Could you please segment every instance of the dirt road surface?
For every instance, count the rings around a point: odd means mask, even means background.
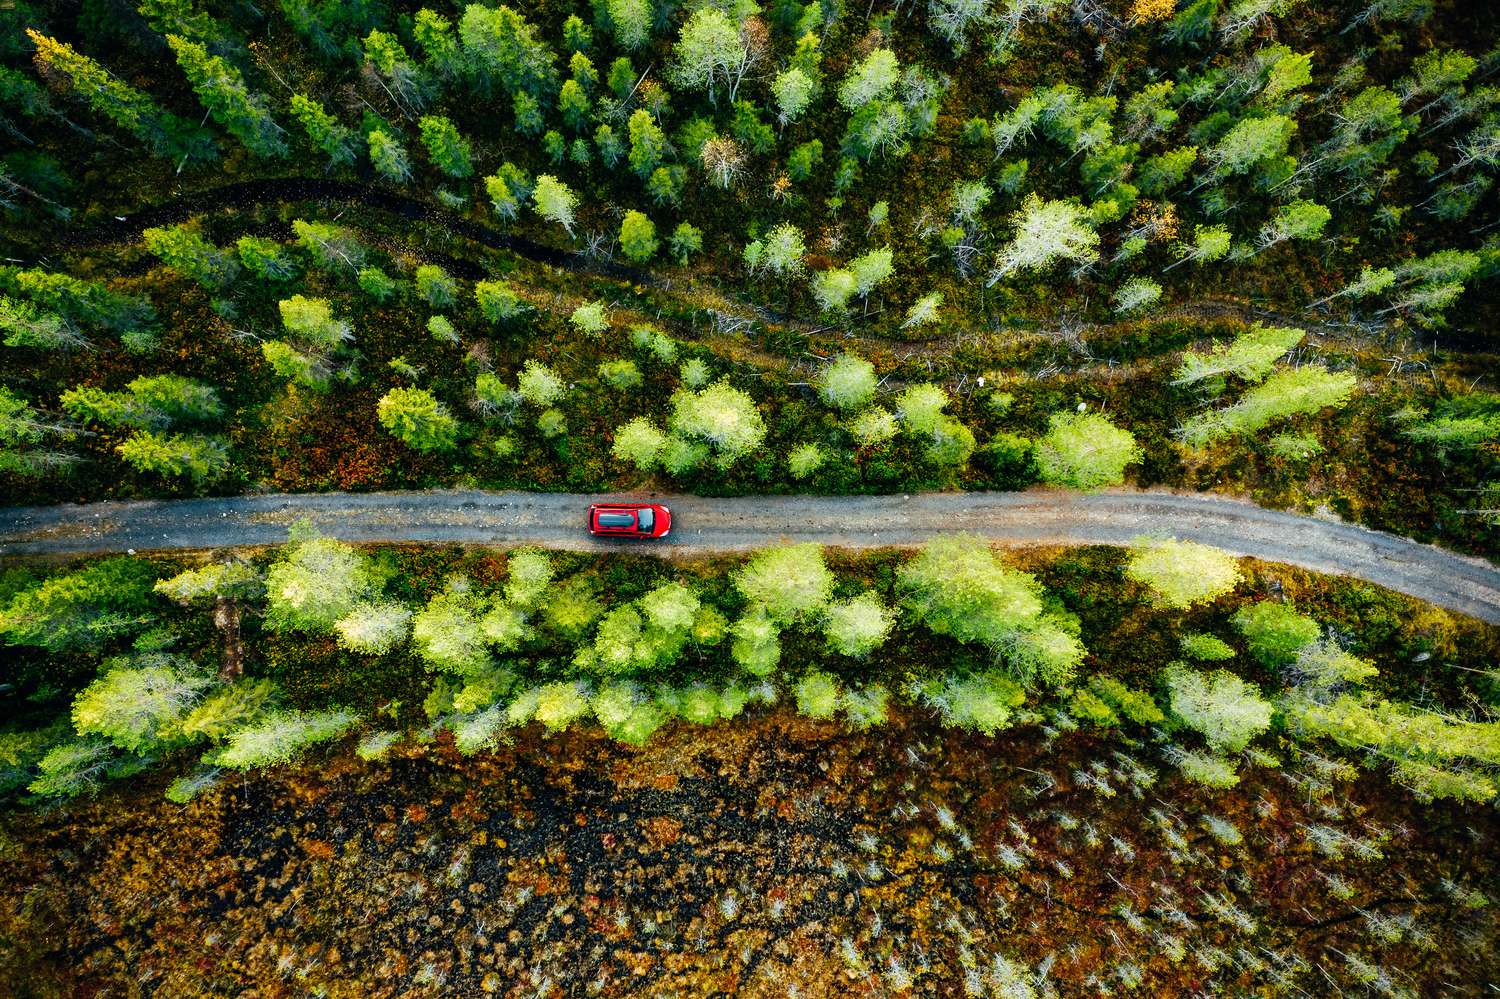
[[[1229,498],[1119,489],[1091,494],[1046,490],[1010,493],[952,493],[843,497],[788,496],[717,498],[659,494],[607,497],[572,494],[457,491],[349,494],[272,495],[0,509],[0,557],[257,546],[284,542],[289,525],[304,517],[325,534],[354,542],[451,543],[509,546],[525,543],[577,550],[601,550],[623,544],[590,539],[583,527],[587,504],[607,498],[651,499],[671,505],[677,526],[663,543],[636,543],[637,548],[670,557],[752,549],[778,543],[807,541],[852,548],[915,546],[945,532],[971,532],[1006,546],[1126,544],[1143,535],[1168,535],[1213,545],[1232,552],[1321,572],[1353,576],[1500,625],[1500,569],[1487,562],[1334,520],[1274,511]]]

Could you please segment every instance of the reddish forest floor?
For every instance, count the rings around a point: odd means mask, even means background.
[[[1239,787],[1216,793],[1181,782],[1154,746],[1030,726],[990,739],[943,730],[914,715],[861,735],[778,711],[707,729],[679,724],[639,751],[578,731],[548,738],[532,728],[495,753],[464,759],[442,741],[380,764],[347,755],[219,785],[185,808],[161,800],[165,774],[58,808],[11,812],[0,827],[0,965],[11,996],[791,996],[1131,994],[1482,995],[1500,980],[1500,882],[1495,871],[1500,820],[1492,809],[1420,804],[1377,774],[1352,775],[1330,760],[1288,752],[1279,768],[1245,766]]]

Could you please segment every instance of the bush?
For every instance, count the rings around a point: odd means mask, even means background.
[[[458,424],[447,408],[424,389],[412,388],[396,388],[387,392],[378,402],[377,417],[383,427],[407,445],[421,451],[446,450],[453,448],[457,442]]]
[[[518,390],[525,401],[535,406],[544,407],[551,405],[562,398],[566,390],[563,380],[548,366],[536,360],[527,360],[517,379]]]
[[[389,730],[382,730],[369,733],[362,737],[356,746],[355,752],[359,759],[366,762],[376,762],[383,759],[401,738],[401,733]]]
[[[474,289],[476,301],[483,316],[492,323],[496,323],[513,318],[523,310],[523,303],[512,286],[504,280],[482,280],[475,283]]]
[[[560,731],[589,712],[588,689],[583,683],[575,681],[563,681],[547,684],[538,689],[533,718],[552,732]]]
[[[620,390],[627,390],[639,387],[643,380],[641,372],[635,363],[627,359],[618,359],[601,363],[597,369],[600,377],[611,387]]]
[[[1179,643],[1184,656],[1204,661],[1225,661],[1233,658],[1235,654],[1233,649],[1226,643],[1213,635],[1195,633],[1180,636]]]
[[[146,561],[126,556],[102,560],[76,572],[51,577],[15,593],[0,611],[0,632],[8,644],[36,646],[52,652],[97,651],[115,638],[133,632],[151,621],[152,593],[157,576],[154,567]]]
[[[1163,681],[1168,691],[1171,714],[1182,724],[1202,734],[1217,753],[1240,752],[1255,737],[1270,728],[1273,706],[1261,697],[1259,689],[1227,671],[1219,670],[1207,674],[1193,670],[1181,663],[1172,663],[1163,672]]]
[[[845,412],[850,412],[864,408],[873,398],[878,384],[873,364],[855,355],[846,353],[840,355],[822,372],[817,384],[820,397],[830,406]]]
[[[813,719],[824,719],[832,717],[840,705],[840,690],[836,678],[826,672],[812,671],[805,674],[796,682],[794,689],[798,712]]]
[[[1135,723],[1143,725],[1155,725],[1165,721],[1166,717],[1149,694],[1128,687],[1120,681],[1107,677],[1095,676],[1089,679],[1089,690],[1116,711]]]
[[[840,706],[845,712],[847,722],[851,728],[861,731],[885,722],[888,717],[889,692],[883,684],[873,683],[860,688],[845,688],[840,699]]]
[[[736,588],[753,604],[763,608],[774,621],[785,623],[809,620],[822,611],[831,597],[835,579],[824,562],[821,546],[810,543],[765,549],[758,552],[733,575]]]
[[[895,415],[881,407],[872,407],[858,414],[849,425],[849,432],[861,446],[872,447],[888,441],[896,436],[899,431],[899,424]]]
[[[896,398],[897,409],[906,431],[915,434],[930,434],[935,430],[944,416],[943,411],[950,401],[946,391],[936,384],[920,383],[906,387]]]
[[[28,786],[28,790],[47,797],[70,797],[93,791],[102,780],[139,769],[139,764],[133,761],[121,760],[107,741],[96,739],[80,739],[57,745],[46,752],[37,763],[38,775]]]
[[[1209,602],[1233,589],[1241,580],[1237,558],[1216,548],[1191,542],[1164,539],[1138,542],[1134,547],[1125,571],[1126,577],[1149,588],[1157,605],[1177,609],[1186,609],[1196,604]]]
[[[1054,413],[1049,420],[1049,430],[1035,443],[1034,458],[1041,480],[1049,484],[1087,490],[1123,483],[1125,466],[1141,461],[1142,452],[1131,433],[1117,427],[1102,414]]]
[[[608,312],[602,300],[597,300],[581,305],[574,309],[570,316],[570,323],[581,332],[592,335],[600,335],[609,329]]]
[[[826,459],[825,451],[818,445],[811,442],[797,446],[788,456],[788,471],[792,478],[801,481],[815,473],[824,463]]]
[[[1179,750],[1173,754],[1173,761],[1186,780],[1221,790],[1233,787],[1239,782],[1234,765],[1216,756],[1198,752]]]
[[[1267,667],[1276,668],[1288,665],[1296,660],[1299,650],[1321,638],[1321,628],[1315,620],[1299,613],[1290,605],[1272,601],[1263,601],[1242,608],[1233,615],[1230,622],[1245,638],[1252,656]]]
[[[589,706],[607,734],[619,741],[640,746],[667,720],[667,716],[636,684],[626,681],[618,681],[604,686],[593,695]]]

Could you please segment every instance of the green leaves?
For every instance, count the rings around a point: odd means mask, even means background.
[[[896,577],[906,605],[920,622],[936,632],[962,641],[986,644],[998,655],[1007,658],[1020,681],[1053,684],[1066,682],[1083,658],[1084,649],[1062,619],[1043,611],[1042,588],[1032,576],[1001,565],[982,539],[962,534],[941,536],[928,543],[917,557],[900,565]]]
[[[1133,549],[1125,570],[1126,577],[1148,587],[1157,605],[1182,610],[1210,601],[1232,590],[1241,580],[1237,558],[1224,551],[1206,545],[1169,539],[1140,541]]]
[[[1088,490],[1123,483],[1125,467],[1141,460],[1141,451],[1131,433],[1116,426],[1102,414],[1054,413],[1049,419],[1049,430],[1035,444],[1034,454],[1041,479],[1049,484]]]
[[[8,644],[37,646],[53,652],[74,651],[97,651],[117,637],[137,631],[152,619],[152,590],[158,574],[151,564],[141,559],[119,557],[96,562],[76,572],[55,576],[17,592],[0,610],[0,633]]]

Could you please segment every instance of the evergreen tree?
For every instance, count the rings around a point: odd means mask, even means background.
[[[471,176],[473,172],[470,146],[450,120],[441,116],[423,116],[419,122],[423,142],[434,165],[448,176],[462,179]]]
[[[424,451],[451,449],[456,444],[458,425],[446,407],[425,390],[414,388],[395,388],[386,393],[377,404],[377,416],[381,425],[408,446]]]
[[[632,210],[626,213],[621,222],[620,239],[621,248],[627,258],[637,263],[643,263],[649,260],[657,251],[659,244],[655,234],[655,226],[647,216],[640,212]]]
[[[146,249],[171,268],[194,280],[209,290],[223,290],[237,277],[238,265],[235,259],[186,226],[179,225],[167,228],[156,227],[143,230],[142,237]]]
[[[523,91],[539,101],[550,96],[557,86],[556,54],[538,35],[537,29],[520,14],[505,5],[493,8],[471,2],[464,9],[459,26],[459,34],[471,72],[484,90],[493,90],[497,84],[501,92],[511,94]]]
[[[408,153],[398,140],[382,129],[377,128],[370,131],[367,136],[368,147],[371,163],[380,175],[397,184],[404,184],[410,180],[412,175]]]
[[[274,120],[263,97],[248,88],[239,70],[219,56],[211,56],[202,45],[170,33],[165,37],[176,56],[178,64],[210,116],[257,156],[280,157],[288,153],[283,130]]]
[[[91,563],[78,571],[54,575],[11,593],[0,606],[0,634],[7,644],[39,647],[54,652],[100,652],[114,639],[138,631],[153,620],[153,587],[158,574],[151,562],[131,557],[115,557]]]
[[[310,143],[327,155],[332,166],[352,165],[356,157],[356,140],[354,132],[325,111],[321,104],[300,94],[293,94],[290,103],[291,114],[302,126]]]
[[[205,163],[218,155],[213,138],[200,127],[160,109],[149,96],[117,79],[95,61],[68,46],[27,27],[26,32],[36,47],[36,62],[43,75],[66,80],[70,89],[94,110],[143,142],[153,155]]]
[[[652,10],[650,0],[605,0],[605,8],[608,13],[612,31],[618,44],[628,50],[639,49],[650,41],[652,26]]]
[[[646,178],[657,168],[666,149],[666,136],[649,112],[643,108],[635,111],[629,119],[629,131],[630,141],[629,164],[639,177]]]
[[[363,41],[365,65],[386,92],[403,112],[409,114],[424,107],[427,103],[430,86],[424,74],[410,58],[397,36],[378,30],[371,30]]]
[[[460,48],[451,19],[424,7],[416,13],[413,23],[413,35],[422,51],[425,64],[429,71],[444,80],[456,80],[467,70],[464,54]]]
[[[297,265],[279,243],[267,238],[246,235],[241,237],[235,244],[240,262],[250,273],[264,280],[271,281],[289,280],[297,275]]]
[[[185,476],[196,483],[217,478],[227,471],[230,463],[227,444],[222,438],[198,435],[166,435],[142,430],[115,448],[125,462],[138,470],[173,477]]]

